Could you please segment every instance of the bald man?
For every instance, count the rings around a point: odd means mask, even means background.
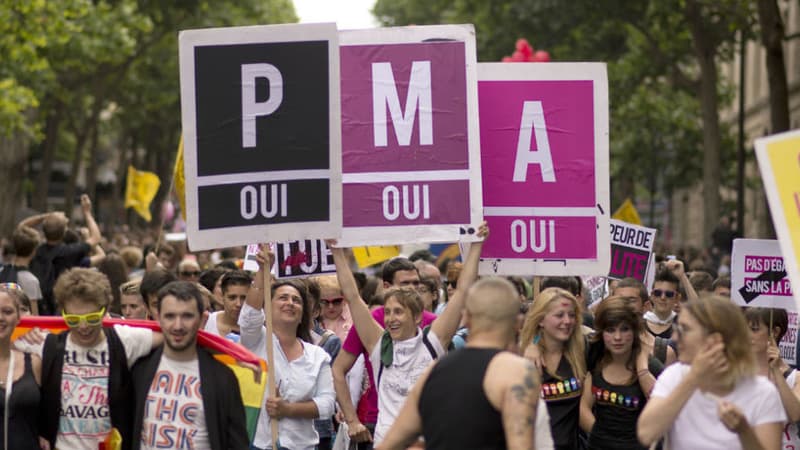
[[[470,338],[465,348],[448,354],[430,366],[411,391],[398,417],[378,450],[403,449],[420,435],[424,436],[427,450],[454,448],[508,449],[524,449],[552,447],[548,421],[537,420],[537,412],[542,410],[539,399],[540,385],[538,373],[534,365],[525,359],[504,350],[514,341],[519,303],[517,292],[510,282],[502,278],[490,277],[479,281],[468,291],[465,309],[465,319],[470,329]]]

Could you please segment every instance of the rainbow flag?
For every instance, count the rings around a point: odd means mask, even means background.
[[[250,442],[252,442],[256,429],[258,417],[261,410],[261,404],[266,387],[267,366],[265,361],[259,358],[240,345],[229,341],[218,335],[199,330],[197,343],[213,354],[215,358],[233,371],[239,383],[247,420],[247,429]],[[54,316],[27,316],[21,318],[20,322],[12,334],[12,341],[34,328],[38,328],[54,333],[60,333],[68,329],[62,317]],[[147,328],[157,332],[161,331],[158,323],[154,321],[140,320],[103,319],[103,327],[109,327],[117,324]]]

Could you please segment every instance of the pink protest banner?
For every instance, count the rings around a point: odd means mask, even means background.
[[[474,233],[481,219],[480,164],[478,128],[475,35],[472,25],[445,25],[344,31],[340,33],[343,194],[343,231],[340,246],[385,245],[421,242],[452,242]]]
[[[484,247],[480,273],[526,275],[608,275],[610,261],[609,218],[608,120],[608,86],[605,63],[480,63],[478,67],[482,175],[484,215],[492,231]]]

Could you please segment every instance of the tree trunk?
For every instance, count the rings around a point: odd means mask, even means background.
[[[780,11],[776,0],[758,0],[758,14],[762,43],[766,51],[766,59],[769,89],[771,128],[771,133],[786,131],[790,129],[789,99],[786,69],[784,57],[783,42],[785,31]]]
[[[55,156],[56,145],[58,140],[59,131],[62,118],[63,105],[60,100],[54,99],[54,104],[50,107],[50,111],[45,120],[45,128],[44,139],[41,144],[41,165],[36,180],[32,200],[32,207],[37,210],[42,211],[46,211],[50,176]]]
[[[97,159],[99,130],[99,123],[93,127],[89,145],[89,158],[86,175],[86,192],[93,201],[97,202],[97,192],[96,188],[97,180]]]
[[[687,0],[684,12],[691,32],[694,50],[700,70],[700,79],[698,94],[701,104],[701,113],[703,129],[703,198],[704,202],[703,231],[704,241],[706,245],[710,244],[710,237],[720,215],[720,194],[719,189],[721,177],[720,161],[721,149],[721,140],[718,109],[717,82],[718,78],[715,61],[717,50],[717,44],[707,31],[701,8],[696,0]]]
[[[10,236],[16,226],[17,220],[17,213],[22,203],[23,198],[22,193],[23,182],[25,179],[24,172],[29,153],[30,143],[30,137],[24,133],[19,131],[8,136],[0,136],[0,179],[4,180],[3,187],[0,191],[0,203],[3,207],[4,214],[0,214],[0,236]]]

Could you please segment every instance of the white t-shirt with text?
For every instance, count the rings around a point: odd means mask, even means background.
[[[110,366],[108,343],[104,337],[96,346],[88,348],[77,345],[68,337],[66,343],[61,383],[62,391],[59,422],[55,448],[62,450],[96,450],[100,442],[105,439],[111,428],[111,422],[108,399],[108,390]],[[114,328],[124,347],[129,369],[138,358],[150,353],[152,347],[152,330],[115,324]]]
[[[144,450],[169,449],[185,449],[210,450],[210,446],[202,398],[198,359],[183,361],[174,360],[163,354],[150,387],[145,404],[140,446]]]

